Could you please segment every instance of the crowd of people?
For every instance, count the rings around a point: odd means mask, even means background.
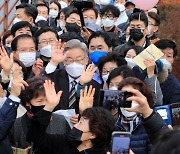
[[[129,147],[129,153],[142,154],[176,154],[180,153],[179,139],[180,133],[180,129],[167,125],[159,113],[154,110],[155,107],[177,103],[180,103],[180,83],[172,73],[172,65],[178,53],[176,43],[172,40],[161,38],[158,35],[159,27],[161,23],[160,13],[157,6],[148,11],[144,11],[137,7],[133,1],[129,0],[96,0],[90,1],[93,7],[87,7],[81,8],[84,21],[84,25],[79,11],[71,0],[34,0],[30,1],[22,0],[20,4],[16,6],[15,17],[9,30],[5,32],[1,39],[0,54],[0,75],[1,79],[0,88],[0,154],[81,154],[104,154],[111,153],[112,131],[131,132],[131,139]],[[131,102],[131,107],[110,106],[108,110],[99,102],[100,92],[102,90],[119,90],[133,94],[125,100]],[[147,69],[143,70],[132,60],[152,43],[164,54],[161,58],[157,60],[147,57],[143,62]]]

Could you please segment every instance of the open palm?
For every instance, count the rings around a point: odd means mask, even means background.
[[[94,89],[91,85],[88,90],[88,87],[86,86],[83,92],[83,90],[80,91],[80,95],[79,108],[80,113],[82,113],[85,109],[93,107],[93,103],[95,91],[95,87]]]
[[[93,77],[95,72],[97,69],[97,67],[95,67],[95,69],[93,64],[92,64],[88,65],[88,66],[86,70],[82,72],[80,79],[80,84],[83,85],[84,85],[92,80]]]

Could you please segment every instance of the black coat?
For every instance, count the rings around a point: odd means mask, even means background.
[[[42,110],[32,117],[30,129],[28,131],[27,135],[27,139],[29,142],[33,142],[34,146],[40,151],[44,154],[106,154],[106,152],[105,148],[93,148],[85,150],[81,152],[78,151],[77,148],[71,146],[69,142],[68,143],[67,135],[49,134],[46,133],[46,128],[49,123],[51,116],[52,113],[44,110]]]
[[[68,109],[69,107],[69,80],[68,75],[65,69],[60,69],[56,70],[56,71],[52,73],[47,75],[55,84],[56,93],[57,92],[61,90],[63,91],[59,104],[56,106],[55,110],[64,109]],[[99,90],[100,90],[102,86],[94,80],[92,80],[86,85],[90,86],[91,85],[96,89],[94,99],[94,105],[96,106],[98,99]],[[78,114],[79,108],[79,98],[77,97],[75,104],[75,109]]]

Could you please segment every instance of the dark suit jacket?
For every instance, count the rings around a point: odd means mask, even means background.
[[[56,70],[56,71],[52,73],[47,75],[55,84],[56,93],[57,92],[61,90],[63,91],[60,101],[60,103],[56,106],[55,110],[64,109],[69,109],[69,79],[68,75],[65,69],[60,69]],[[97,104],[99,91],[102,87],[102,85],[101,85],[94,80],[92,80],[87,84],[88,86],[92,85],[96,90],[94,98],[94,105],[96,105]],[[75,109],[78,114],[79,111],[79,98],[77,97],[75,104]]]

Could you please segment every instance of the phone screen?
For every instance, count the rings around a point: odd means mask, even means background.
[[[130,101],[126,101],[127,98],[131,96],[128,94],[130,93],[119,90],[100,90],[99,101],[99,105],[104,107],[109,110],[111,110],[115,108],[122,107],[131,107],[131,103]]]
[[[118,136],[114,136],[113,139],[112,150],[112,154],[129,154],[130,137],[129,135],[121,135],[119,134]]]

